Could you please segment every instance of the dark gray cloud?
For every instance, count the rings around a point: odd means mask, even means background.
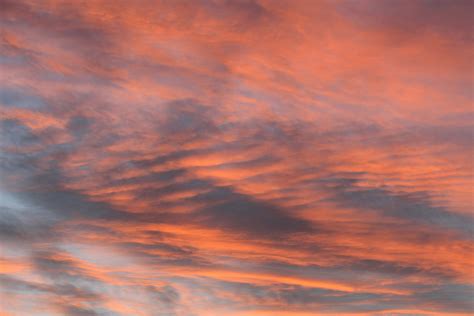
[[[218,227],[222,229],[229,229],[237,234],[243,233],[251,235],[255,237],[269,238],[289,234],[298,233],[317,232],[316,228],[309,222],[292,216],[278,207],[258,200],[249,196],[235,192],[230,187],[218,187],[208,192],[200,194],[192,198],[193,201],[200,202],[205,202],[206,206],[196,212],[193,216],[194,220],[211,227]]]
[[[180,247],[170,244],[159,242],[153,241],[153,243],[145,244],[147,243],[129,242],[116,244],[121,248],[126,249],[131,252],[139,252],[143,254],[147,253],[149,251],[158,251],[164,253],[165,256],[169,255],[170,256],[176,255],[186,257],[191,256],[194,252],[192,247]]]
[[[20,148],[24,146],[30,146],[36,144],[40,141],[39,137],[33,133],[31,129],[20,122],[21,121],[10,119],[5,119],[0,121],[0,128],[2,136],[0,143],[4,146]]]
[[[455,313],[474,313],[474,303],[473,299],[474,293],[474,286],[471,284],[454,284],[446,283],[440,285],[434,286],[430,289],[424,291],[418,292],[414,295],[415,299],[420,301],[430,303],[434,311],[439,310],[443,310]]]
[[[350,266],[335,267],[335,269],[349,269],[352,271],[360,271],[360,273],[368,272],[371,273],[378,273],[393,277],[402,277],[418,275],[424,275],[429,278],[435,278],[441,280],[452,280],[456,277],[456,273],[446,268],[424,267],[416,265],[404,264],[396,262],[377,260],[370,260],[357,260],[351,261]]]
[[[77,138],[81,138],[87,134],[91,130],[93,122],[93,120],[89,118],[82,116],[75,116],[71,118],[70,118],[67,125],[68,130]]]
[[[189,99],[185,100],[176,100],[165,105],[163,120],[158,123],[158,130],[162,135],[167,137],[169,141],[176,141],[180,142],[185,141],[191,141],[195,139],[199,139],[211,136],[214,133],[218,132],[218,129],[214,121],[218,114],[214,108],[204,106],[204,105],[199,104],[196,100]]]
[[[51,210],[57,215],[64,218],[88,218],[118,220],[125,220],[130,218],[130,214],[119,210],[115,209],[106,203],[92,201],[87,197],[77,192],[64,190],[57,190],[59,191],[36,192],[29,192],[20,194],[25,200],[34,203],[43,208]]]
[[[322,184],[334,195],[329,200],[341,206],[358,209],[363,211],[367,210],[380,212],[384,215],[403,219],[423,224],[439,226],[457,231],[463,232],[472,237],[474,224],[473,218],[469,215],[457,214],[448,210],[441,206],[434,205],[430,200],[428,194],[424,192],[412,193],[397,193],[389,191],[383,188],[367,188],[357,186],[358,179],[349,179],[329,178],[316,181],[320,184]]]
[[[104,315],[99,313],[93,309],[79,307],[71,305],[67,306],[63,306],[62,309],[65,315],[76,316],[97,316]]]

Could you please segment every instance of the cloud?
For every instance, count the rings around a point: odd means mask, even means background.
[[[45,102],[40,97],[33,95],[35,94],[30,94],[23,89],[7,88],[3,88],[0,92],[0,105],[9,107],[11,106],[23,108],[40,109],[45,106]]]
[[[2,303],[0,313],[52,315],[290,315],[329,314],[400,315],[469,314],[472,309],[472,118],[471,2],[415,1],[206,1],[139,1],[114,1],[62,2],[2,1],[0,47],[0,172],[0,235],[5,242],[0,254]]]
[[[354,181],[350,179],[332,179],[338,184],[333,188],[335,192],[333,201],[347,207],[357,208],[361,210],[371,210],[383,212],[383,214],[390,216],[398,217],[422,224],[434,224],[446,228],[464,232],[470,237],[472,234],[472,217],[466,215],[456,214],[447,210],[442,207],[432,205],[423,192],[419,193],[399,194],[395,193],[379,188],[361,188],[354,184]]]
[[[31,145],[39,141],[39,138],[26,126],[22,125],[20,121],[6,119],[1,121],[1,127],[3,134],[7,136],[2,138],[2,142],[4,146],[10,146],[19,147]]]
[[[235,231],[237,233],[247,233],[254,236],[271,237],[294,233],[302,233],[314,231],[311,223],[292,216],[274,206],[263,203],[244,195],[233,192],[227,188],[217,188],[203,194],[197,195],[194,199],[207,205],[209,205],[199,210],[195,216],[196,220],[204,223],[209,226],[218,227]]]

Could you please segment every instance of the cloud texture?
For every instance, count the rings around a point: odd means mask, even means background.
[[[470,315],[473,311],[473,200],[472,16],[474,1],[400,0],[323,1],[231,0],[124,1],[120,0],[60,1],[0,0],[0,315],[172,316],[231,315]]]

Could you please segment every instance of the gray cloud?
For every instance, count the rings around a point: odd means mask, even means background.
[[[39,109],[44,108],[46,104],[42,97],[38,95],[31,93],[31,88],[20,88],[4,87],[0,89],[0,105],[10,107],[14,107],[32,109]]]
[[[281,235],[296,233],[313,232],[317,231],[310,222],[294,217],[277,207],[267,203],[259,201],[255,198],[234,192],[231,188],[225,187],[217,187],[209,192],[200,194],[193,198],[194,201],[205,202],[207,206],[203,207],[193,215],[194,220],[205,224],[212,227],[218,227],[235,231],[237,234],[242,233],[251,235],[257,237],[269,238]]]
[[[437,206],[430,202],[429,197],[426,193],[422,192],[416,193],[397,193],[391,192],[383,188],[363,188],[357,186],[358,179],[344,179],[335,178],[318,180],[316,181],[324,185],[334,195],[329,200],[339,205],[362,210],[378,211],[387,216],[395,217],[404,219],[422,224],[435,225],[450,229],[454,231],[461,231],[472,237],[473,229],[473,218],[467,215],[457,214],[448,210],[441,206]]]

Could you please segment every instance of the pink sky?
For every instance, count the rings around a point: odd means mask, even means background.
[[[134,316],[379,315],[470,315],[473,311],[473,79],[473,1],[423,0],[300,0],[50,1],[0,0],[0,315]]]

